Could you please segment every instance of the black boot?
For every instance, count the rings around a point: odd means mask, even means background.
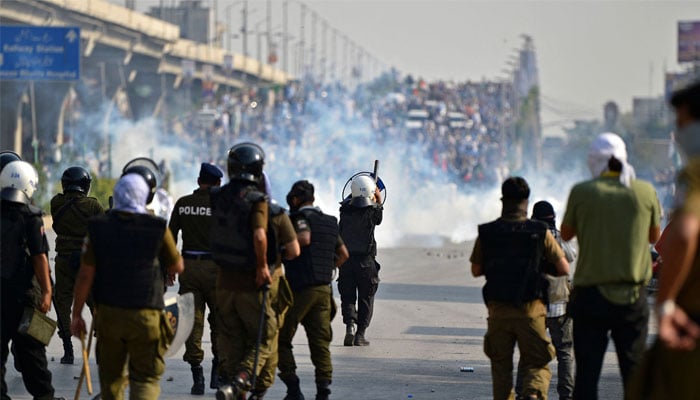
[[[291,375],[293,376],[284,378],[280,377],[287,387],[287,394],[283,400],[305,400],[300,388],[300,381],[297,375]]]
[[[364,336],[365,332],[365,328],[358,328],[358,330],[355,336],[354,341],[354,345],[357,346],[369,346],[370,342],[366,340]]]
[[[329,390],[330,381],[320,381],[316,383],[317,389],[316,400],[329,400],[329,396],[331,392],[330,388]]]
[[[65,336],[61,338],[63,343],[64,352],[64,356],[60,360],[60,364],[66,364],[70,365],[74,364],[74,352],[72,342],[70,336],[66,337]]]
[[[193,379],[193,385],[191,389],[191,395],[203,395],[205,390],[205,382],[203,373],[203,369],[201,365],[191,366],[191,370]]]
[[[219,359],[215,358],[212,361],[212,367],[210,379],[210,388],[213,389],[218,389],[223,383],[221,378],[219,374],[218,373],[218,360]]]
[[[355,335],[355,330],[354,323],[348,323],[350,324],[346,324],[346,332],[344,340],[344,346],[353,346],[354,339]]]

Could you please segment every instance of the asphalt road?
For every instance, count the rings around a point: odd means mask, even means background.
[[[334,336],[331,350],[334,364],[334,375],[331,397],[337,399],[380,400],[414,399],[459,400],[492,398],[489,362],[481,349],[486,326],[486,309],[480,296],[484,278],[474,280],[468,272],[471,244],[448,244],[438,248],[423,248],[417,243],[413,248],[381,249],[378,258],[382,266],[380,274],[381,281],[375,303],[375,313],[366,337],[372,342],[369,347],[343,347],[344,326],[339,315],[333,322]],[[190,396],[191,377],[188,364],[181,360],[182,348],[176,357],[168,359],[161,386],[163,399],[183,399],[214,398],[214,390],[208,389],[205,396]],[[76,365],[61,365],[62,346],[59,338],[55,336],[47,350],[57,396],[73,398],[81,366],[79,362],[79,342],[75,339]],[[304,332],[301,327],[294,341],[296,357],[302,390],[308,400],[315,396],[314,375]],[[599,389],[600,399],[622,399],[622,388],[612,343],[605,358]],[[10,357],[6,379],[13,399],[30,399],[23,386],[21,375],[14,371]],[[265,398],[282,399],[286,391],[284,384],[278,379]],[[207,354],[204,365],[208,388],[211,357],[209,335],[205,334],[203,341]],[[556,362],[550,364],[553,374],[549,397],[556,398]],[[94,388],[99,391],[96,363],[91,357]],[[474,367],[474,372],[459,372],[462,366]],[[83,388],[82,399],[90,398]]]

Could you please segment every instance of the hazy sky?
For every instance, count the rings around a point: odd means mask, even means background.
[[[536,47],[542,94],[547,97],[543,101],[575,116],[601,116],[603,102],[615,100],[623,110],[631,109],[631,97],[663,93],[663,69],[677,70],[676,54],[677,20],[700,20],[700,1],[684,2],[658,1],[619,1],[615,2],[593,1],[566,2],[542,1],[409,1],[314,1],[309,3],[330,21],[376,55],[405,72],[410,72],[430,78],[462,80],[498,76],[521,41],[518,36],[523,32],[532,36]],[[568,118],[543,109],[545,122]]]
[[[509,59],[522,42],[518,35],[525,33],[532,36],[536,47],[544,109],[543,118],[545,123],[579,117],[601,117],[603,103],[609,100],[617,101],[623,111],[631,109],[632,96],[660,95],[663,89],[663,70],[678,70],[676,59],[677,20],[700,20],[700,1],[466,1],[414,1],[392,0],[377,1],[317,0],[305,2],[333,26],[337,28],[380,59],[404,72],[430,79],[474,80],[503,76]],[[250,27],[265,17],[265,0],[250,0]],[[290,0],[290,33],[298,37],[299,3]],[[225,19],[224,8],[234,0],[203,0],[203,4],[218,5],[221,20]],[[273,1],[273,27],[281,23],[281,1]],[[140,10],[157,4],[162,0],[136,0]],[[232,24],[240,23],[239,6],[233,6]],[[256,47],[255,38],[249,38],[249,53],[254,56]],[[307,44],[310,36],[310,18],[307,18]],[[240,51],[240,40],[234,40],[234,50]],[[175,0],[163,0],[167,5]]]

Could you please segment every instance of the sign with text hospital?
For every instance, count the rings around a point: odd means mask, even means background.
[[[80,28],[74,27],[15,26],[0,26],[0,80],[51,81],[71,81],[80,79]]]
[[[700,62],[700,21],[678,21],[678,62]]]

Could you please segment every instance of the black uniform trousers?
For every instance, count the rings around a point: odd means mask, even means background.
[[[379,278],[378,274],[380,266],[376,261],[373,256],[359,256],[351,255],[349,259],[339,268],[338,288],[341,299],[341,310],[344,324],[356,323],[359,328],[368,328],[372,317],[374,297],[379,285]]]
[[[648,330],[649,309],[647,301],[646,291],[642,288],[639,299],[634,303],[627,305],[619,305],[609,302],[600,292],[597,287],[575,287],[571,294],[568,311],[573,320],[573,337],[576,368],[573,399],[598,400],[598,383],[610,336],[615,345],[621,375],[624,386],[629,382],[632,372],[640,362],[645,349]]]
[[[51,382],[52,376],[47,367],[46,350],[44,345],[32,338],[19,333],[17,331],[25,306],[28,302],[21,300],[22,296],[17,297],[17,292],[3,282],[2,287],[1,320],[2,324],[0,328],[1,332],[2,380],[1,400],[11,399],[7,394],[8,387],[5,381],[6,365],[9,354],[9,342],[13,341],[15,352],[15,363],[22,371],[23,382],[28,392],[37,400],[53,399],[54,389]]]

